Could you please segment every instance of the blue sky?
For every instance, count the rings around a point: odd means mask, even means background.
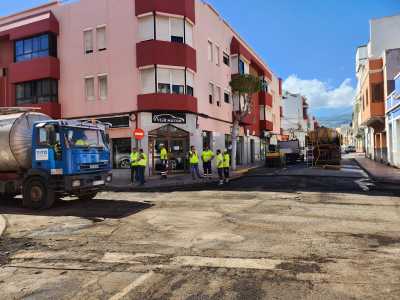
[[[400,0],[271,0],[208,0],[220,13],[262,57],[278,76],[286,80],[285,87],[292,91],[305,93],[310,99],[313,111],[319,115],[335,112],[348,111],[352,101],[351,97],[354,92],[355,81],[354,76],[354,60],[355,50],[357,46],[367,43],[369,38],[369,19],[391,15],[400,14]],[[40,4],[49,2],[45,0],[0,0],[0,15],[5,15]]]

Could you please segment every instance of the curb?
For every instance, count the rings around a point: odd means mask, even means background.
[[[174,184],[162,186],[154,187],[140,187],[130,186],[112,187],[108,186],[106,191],[117,192],[163,192],[168,191],[166,192],[178,191],[184,189],[186,189],[215,186],[216,188],[219,181],[218,179],[213,179],[213,180],[201,182],[192,182],[184,184]],[[242,170],[235,172],[235,176],[230,177],[230,182],[236,181],[242,178],[248,174],[251,170],[259,168],[261,166],[255,166],[255,167]]]
[[[388,180],[374,176],[373,174],[360,163],[356,160],[358,159],[353,158],[352,160],[369,176],[372,180],[378,183],[387,184],[399,184],[399,181],[395,181]]]
[[[6,230],[7,226],[7,222],[4,216],[0,214],[0,238],[1,238],[3,234]]]

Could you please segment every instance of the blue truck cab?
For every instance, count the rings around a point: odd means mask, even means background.
[[[41,122],[36,122],[33,127],[31,156],[32,160],[32,168],[25,173],[22,189],[24,206],[35,208],[47,208],[53,205],[56,199],[66,196],[76,196],[81,199],[93,199],[98,192],[104,189],[106,185],[112,181],[110,150],[106,133],[107,124],[59,120],[50,120]]]

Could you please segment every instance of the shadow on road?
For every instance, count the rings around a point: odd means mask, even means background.
[[[38,216],[70,216],[90,219],[94,221],[98,218],[120,219],[140,212],[153,206],[154,205],[148,203],[119,200],[109,200],[98,198],[91,200],[63,200],[57,201],[51,209],[41,211],[37,211],[23,208],[21,203],[21,199],[15,198],[17,199],[6,201],[0,201],[0,213],[5,214],[33,215]]]

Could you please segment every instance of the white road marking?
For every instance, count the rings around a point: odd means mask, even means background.
[[[180,256],[173,259],[173,263],[176,265],[186,266],[203,267],[229,268],[240,269],[247,269],[270,270],[274,270],[278,265],[282,263],[282,260],[266,259],[258,259],[236,258],[219,258],[209,257],[187,256]]]
[[[120,292],[111,297],[109,300],[117,300],[121,299],[137,287],[141,285],[152,276],[153,276],[154,272],[150,271],[152,272],[146,273],[144,274],[139,277],[130,284],[127,286]]]

